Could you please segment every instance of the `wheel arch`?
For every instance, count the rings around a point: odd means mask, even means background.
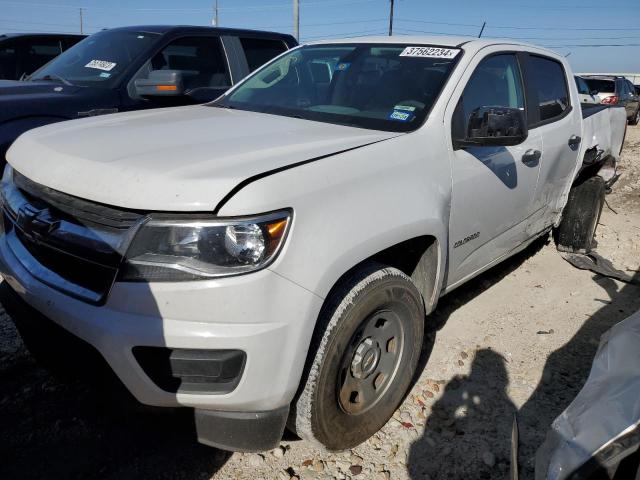
[[[422,296],[424,301],[426,313],[428,314],[434,309],[440,294],[442,282],[439,282],[446,257],[436,236],[426,234],[410,238],[385,248],[368,256],[351,267],[340,276],[333,284],[326,298],[330,298],[335,290],[356,270],[368,263],[378,263],[385,266],[396,268],[409,276]]]

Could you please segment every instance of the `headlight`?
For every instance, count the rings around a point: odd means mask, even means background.
[[[180,219],[172,218],[165,215],[152,215],[136,234],[128,250],[120,277],[121,281],[178,281],[203,279],[247,273],[263,268],[273,261],[281,248],[289,228],[292,213],[285,211],[252,217],[223,219],[200,216]]]

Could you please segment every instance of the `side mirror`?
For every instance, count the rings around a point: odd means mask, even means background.
[[[183,76],[182,72],[178,70],[154,70],[149,73],[149,77],[145,79],[139,79],[135,80],[135,87],[137,94],[143,97],[154,96],[160,96],[164,97],[171,96],[179,96],[184,95]]]
[[[462,133],[464,138],[454,138],[454,148],[462,148],[470,146],[512,146],[522,143],[528,137],[528,132],[524,110],[516,108],[498,107],[485,107],[476,108],[469,116],[467,132]]]

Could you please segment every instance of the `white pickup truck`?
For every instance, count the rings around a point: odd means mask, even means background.
[[[384,426],[412,384],[421,349],[424,325],[440,297],[554,229],[563,248],[586,251],[591,247],[607,184],[612,184],[625,130],[625,109],[596,106],[583,112],[568,61],[548,50],[509,41],[445,37],[379,37],[315,43],[291,50],[260,69],[210,105],[109,115],[51,125],[25,133],[11,147],[2,183],[3,234],[0,238],[1,299],[34,354],[54,364],[76,365],[89,378],[101,369],[85,359],[97,351],[129,391],[144,405],[193,407],[199,441],[225,449],[253,451],[275,447],[286,425],[300,436],[335,451],[355,446]]]

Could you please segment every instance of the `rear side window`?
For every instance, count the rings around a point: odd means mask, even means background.
[[[254,38],[239,38],[246,57],[250,71],[252,72],[269,61],[287,50],[287,47],[283,41],[278,40]]]
[[[570,106],[569,94],[564,70],[561,64],[557,61],[542,57],[530,55],[529,60],[529,66],[531,86],[537,95],[538,119],[539,122],[547,122],[560,117],[568,110]]]
[[[7,41],[0,43],[0,79],[14,79],[18,78],[17,69],[18,71],[17,52],[17,47],[15,41]]]

